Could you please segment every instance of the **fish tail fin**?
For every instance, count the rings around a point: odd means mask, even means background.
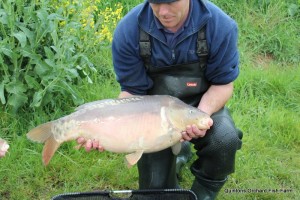
[[[33,141],[41,143],[45,143],[43,150],[43,152],[42,159],[45,166],[47,166],[54,154],[61,144],[62,143],[57,142],[55,139],[51,130],[52,125],[53,127],[53,122],[47,122],[49,123],[42,124],[31,130],[27,133],[27,138]]]
[[[51,136],[52,136],[51,128],[52,126],[52,122],[47,122],[49,123],[42,124],[34,128],[27,133],[27,138],[31,140],[36,142],[43,143]]]
[[[47,166],[49,163],[54,154],[61,144],[62,143],[57,142],[53,136],[52,134],[46,141],[43,149],[43,157],[42,157],[44,165]]]

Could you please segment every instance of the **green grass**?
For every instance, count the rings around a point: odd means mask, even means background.
[[[295,199],[300,195],[299,191],[299,167],[300,161],[299,157],[300,145],[300,111],[299,103],[300,97],[300,81],[298,77],[300,71],[299,67],[288,67],[281,71],[280,63],[275,62],[267,68],[258,68],[250,65],[241,67],[241,75],[236,82],[234,96],[228,105],[231,110],[236,123],[244,132],[243,147],[237,154],[236,161],[236,172],[230,176],[229,180],[221,191],[218,199]],[[75,142],[64,144],[55,155],[47,168],[43,166],[41,160],[42,145],[28,141],[25,136],[26,131],[35,125],[61,116],[72,111],[72,108],[62,109],[54,113],[48,113],[41,111],[34,113],[22,113],[14,116],[1,111],[1,135],[10,142],[10,149],[8,155],[0,161],[0,191],[1,199],[47,199],[57,194],[68,192],[101,190],[106,189],[136,189],[138,179],[136,166],[131,169],[126,168],[124,162],[124,155],[114,154],[108,152],[102,153],[95,152],[87,153],[83,150],[74,150]],[[106,98],[115,97],[118,93],[118,88],[110,81],[93,85],[93,89],[89,91],[86,85],[81,86],[83,96],[88,102],[100,98]],[[193,178],[187,166],[182,174],[181,186],[188,189]],[[279,189],[291,189],[293,192],[283,193]],[[274,192],[252,192],[258,190],[270,190]],[[225,193],[239,189],[240,192]],[[254,191],[249,192],[250,188]]]
[[[229,12],[238,22],[240,29],[240,38],[239,43],[241,58],[241,73],[235,84],[235,92],[228,105],[237,126],[244,132],[243,145],[242,149],[238,151],[236,158],[236,171],[230,176],[228,181],[220,193],[218,199],[250,199],[266,199],[270,200],[297,199],[300,195],[300,157],[300,83],[299,48],[299,15],[288,16],[288,9],[291,2],[298,6],[297,1],[280,1],[276,4],[271,1],[240,1],[219,1],[213,1]],[[0,159],[0,199],[6,200],[15,199],[49,199],[55,195],[67,192],[90,191],[110,189],[116,190],[137,189],[138,185],[137,167],[127,169],[124,163],[124,155],[106,152],[102,153],[95,152],[87,153],[83,150],[74,150],[75,142],[63,144],[53,158],[47,168],[42,165],[41,157],[42,145],[28,141],[25,135],[27,131],[37,125],[60,117],[73,111],[76,105],[70,99],[53,96],[54,105],[34,108],[23,107],[15,114],[10,113],[5,104],[0,109],[0,137],[7,139],[10,145],[9,152],[5,158]],[[90,60],[98,71],[90,74],[93,84],[83,81],[73,87],[78,91],[78,96],[87,102],[101,99],[117,97],[119,90],[112,68],[110,47],[100,48],[94,47],[93,53],[87,52]],[[181,186],[186,189],[190,188],[193,177],[189,169],[190,162],[182,173]],[[124,6],[124,12],[140,1],[135,1],[131,4],[126,1],[121,1]],[[284,189],[292,190],[288,192],[280,191]]]
[[[232,100],[229,104],[236,123],[244,131],[243,148],[237,153],[236,172],[230,179],[225,188],[232,189],[292,189],[292,193],[274,193],[270,192],[266,193],[221,194],[219,199],[256,199],[296,199],[299,195],[299,167],[300,161],[299,157],[300,145],[300,138],[299,134],[300,130],[300,108],[299,104],[300,100],[300,80],[298,75],[300,72],[299,68],[289,68],[283,69],[279,66],[269,64],[269,68],[260,69],[249,66],[242,68],[241,75],[236,84],[236,92]]]

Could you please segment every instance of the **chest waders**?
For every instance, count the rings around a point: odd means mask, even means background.
[[[196,107],[199,103],[202,96],[207,90],[209,88],[209,84],[207,80],[204,75],[207,63],[208,52],[208,48],[206,42],[205,32],[206,28],[204,27],[198,32],[197,47],[197,54],[200,60],[197,62],[185,64],[180,64],[171,66],[157,67],[153,67],[150,63],[151,50],[151,46],[148,34],[141,30],[140,35],[140,54],[144,61],[146,67],[147,73],[153,81],[154,85],[148,92],[149,95],[153,94],[162,95],[167,94],[178,98],[188,104]]]
[[[211,116],[214,122],[213,126],[207,133],[205,137],[198,139],[192,141],[195,145],[199,158],[192,165],[191,170],[195,177],[192,189],[199,199],[214,199],[221,188],[227,179],[227,175],[234,171],[234,163],[236,150],[241,149],[241,141],[237,134],[238,132],[234,125],[228,110],[224,108]],[[150,62],[151,54],[151,49],[150,36],[142,30],[140,30],[140,54],[144,61],[146,68],[148,74],[153,81],[153,87],[148,91],[147,95],[170,95],[178,98],[190,105],[197,107],[203,94],[211,87],[204,74],[207,66],[208,50],[206,39],[206,27],[204,27],[198,32],[197,47],[197,54],[199,58],[199,62],[160,67],[153,67]],[[176,172],[176,156],[174,156],[170,148],[156,153],[144,154],[138,163],[139,177],[139,189],[156,189],[179,188]],[[183,158],[189,156],[185,154],[191,151],[188,142],[184,142],[181,153],[178,156],[183,152]],[[223,142],[225,136],[227,142]]]

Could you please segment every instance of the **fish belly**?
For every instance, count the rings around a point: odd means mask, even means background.
[[[112,152],[121,153],[129,153],[141,150],[145,152],[152,152],[156,151],[161,150],[169,146],[173,145],[174,142],[167,138],[171,138],[170,133],[168,126],[166,126],[166,122],[160,115],[148,113],[142,113],[138,115],[131,115],[119,117],[110,117],[103,119],[89,121],[81,123],[80,128],[83,137],[88,138],[99,140],[100,144],[107,150]]]

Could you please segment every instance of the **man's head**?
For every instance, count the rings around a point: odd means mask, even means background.
[[[152,9],[154,14],[165,28],[173,32],[176,32],[184,23],[187,18],[189,12],[190,0],[148,0]]]

